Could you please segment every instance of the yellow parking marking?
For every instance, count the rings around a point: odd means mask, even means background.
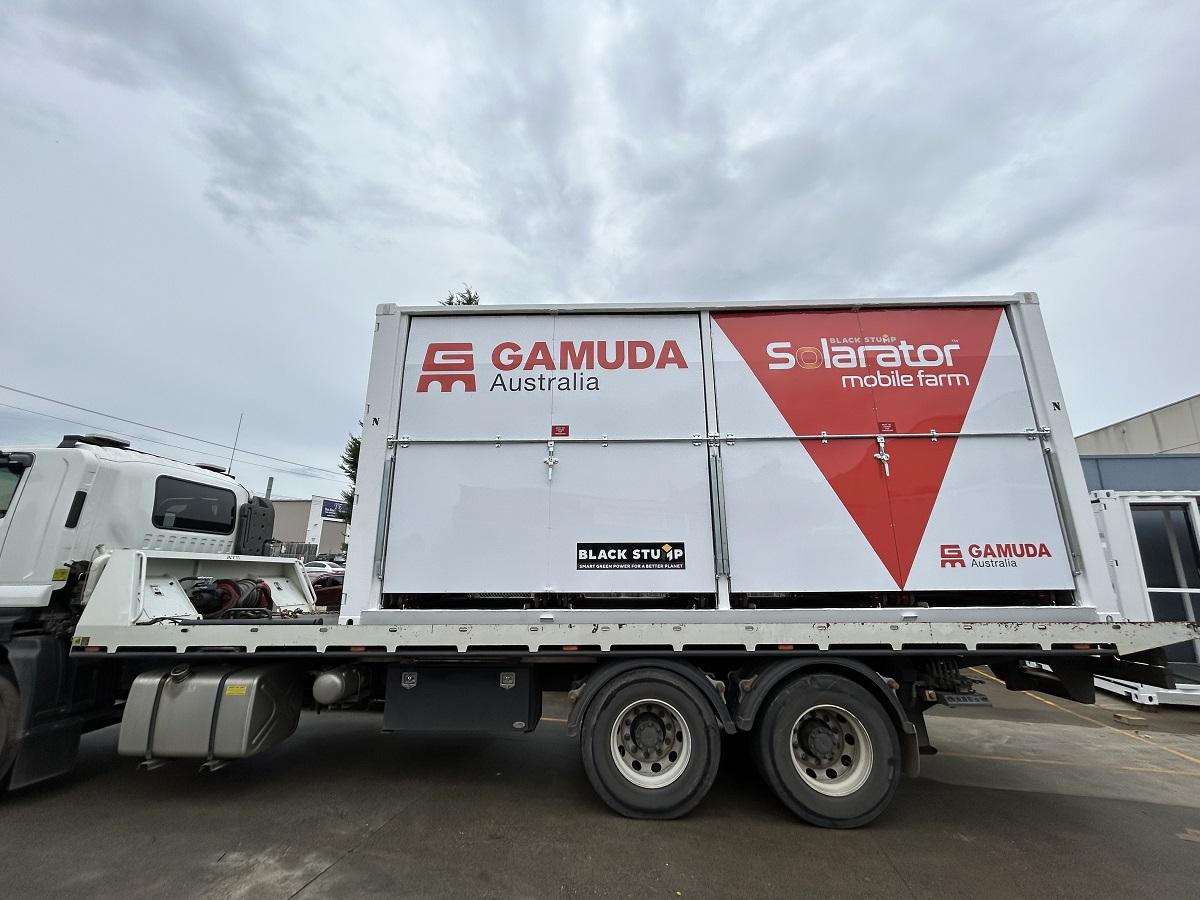
[[[1129,738],[1167,752],[1196,765],[1200,767],[1200,759],[1184,752],[1157,743],[1137,734],[1121,729],[1116,728],[1104,722],[1071,710],[1051,700],[1042,697],[1030,691],[1021,691],[1024,695],[1070,715]],[[1004,685],[1003,681],[988,673],[972,666],[970,670],[998,684]]]
[[[568,720],[565,718],[559,718],[555,717],[543,716],[540,721],[560,723],[567,723]]]
[[[1200,772],[1196,772],[1154,767],[1123,766],[1091,763],[1082,763],[1066,760],[1034,758],[981,754],[975,754],[941,751],[936,756],[944,757],[1050,765],[1078,767],[1092,769],[1098,768],[1143,773],[1174,775],[1192,778],[1200,778]]]

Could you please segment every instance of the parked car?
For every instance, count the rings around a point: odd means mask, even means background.
[[[318,605],[330,609],[340,609],[343,589],[344,575],[320,574],[311,580]]]
[[[329,561],[321,560],[313,560],[305,563],[305,571],[311,577],[315,575],[324,574],[344,575],[345,568]]]

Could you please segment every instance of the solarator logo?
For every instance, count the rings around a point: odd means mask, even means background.
[[[766,344],[765,351],[769,360],[768,369],[777,370],[802,369],[807,370],[824,369],[844,371],[840,378],[842,388],[966,387],[972,383],[965,373],[950,371],[957,365],[953,355],[962,349],[958,342],[915,344],[886,334],[878,337],[864,338],[855,336],[838,338],[821,337],[817,346],[797,346],[789,341],[776,341]]]

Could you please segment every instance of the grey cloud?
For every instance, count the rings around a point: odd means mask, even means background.
[[[981,17],[973,6],[970,19],[939,21],[928,15],[873,23],[870,34],[849,33],[835,65],[818,64],[830,48],[828,34],[807,36],[785,26],[764,36],[767,74],[786,82],[790,61],[803,70],[809,60],[815,85],[801,91],[802,103],[787,105],[787,92],[767,94],[767,103],[780,101],[768,138],[741,151],[711,140],[681,168],[687,177],[646,182],[656,142],[640,134],[635,156],[628,161],[630,194],[639,197],[647,214],[635,240],[645,252],[617,286],[622,293],[695,292],[715,288],[723,295],[872,292],[888,287],[910,292],[979,279],[1034,246],[1045,245],[1111,207],[1116,176],[1137,177],[1117,161],[1145,138],[1113,128],[1143,97],[1117,98],[1111,96],[1112,57],[1093,34],[1075,35],[1081,23],[1068,15],[1052,16],[1032,30],[1022,17]],[[1120,65],[1154,70],[1158,35],[1150,28],[1150,41]],[[885,51],[877,71],[865,76],[855,61],[864,44]],[[700,35],[690,57],[719,55],[725,49],[713,35]],[[1159,139],[1183,148],[1192,134],[1167,132]],[[728,103],[725,122],[735,123],[748,112]],[[1079,112],[1108,107],[1110,121]],[[719,120],[707,133],[721,135]]]
[[[102,4],[57,0],[46,7],[48,33],[45,39],[61,58],[98,79],[136,90],[170,90],[184,103],[201,107],[196,130],[213,173],[205,195],[222,214],[253,229],[264,223],[304,235],[315,222],[329,222],[333,213],[320,191],[319,155],[313,141],[304,133],[302,113],[264,77],[264,72],[282,60],[276,43],[235,16],[236,9],[204,5],[188,6],[131,0]]]
[[[24,63],[37,68],[22,90],[0,88],[1,158],[32,180],[64,186],[77,166],[94,173],[82,185],[36,191],[31,186],[22,222],[45,207],[60,223],[78,217],[112,224],[98,241],[88,229],[69,247],[83,271],[104,273],[87,336],[120,333],[104,306],[135,311],[148,333],[174,329],[207,349],[235,331],[270,335],[280,349],[257,367],[231,352],[207,375],[240,398],[251,395],[262,442],[279,441],[277,456],[312,459],[288,446],[338,447],[360,401],[370,308],[377,301],[434,301],[467,280],[492,301],[848,296],[1037,289],[1044,282],[1089,284],[1077,297],[1063,289],[1072,328],[1091,301],[1120,307],[1096,270],[1127,286],[1153,277],[1172,296],[1187,296],[1198,277],[1192,252],[1200,208],[1197,10],[1187,3],[1164,4],[1147,16],[1137,3],[528,3],[184,4],[119,0],[101,5],[56,0],[0,18],[0,71],[18,83]],[[85,291],[95,282],[55,268],[57,294],[36,257],[36,246],[60,250],[58,227],[39,244],[22,228],[35,257],[7,267],[0,303]],[[338,435],[310,442],[305,418],[270,406],[276,396],[338,409]],[[224,429],[237,415],[206,401],[214,387],[175,387],[177,403],[202,409],[205,428]],[[129,131],[110,147],[74,92],[96,101]],[[104,357],[100,340],[87,340],[88,365],[137,368],[125,358]],[[352,347],[317,364],[293,348],[313,345]],[[111,160],[148,164],[146,182],[123,180]],[[72,153],[43,159],[56,129],[70,133]],[[1158,248],[1162,257],[1121,259],[1127,245]],[[129,272],[144,283],[133,300]]]
[[[720,290],[725,295],[873,289],[971,281],[1111,208],[1116,168],[1127,178],[1150,177],[1186,153],[1186,133],[1145,136],[1118,129],[1156,94],[1156,54],[1180,50],[1170,30],[1141,22],[1131,6],[1085,18],[1059,7],[931,9],[832,3],[807,8],[716,6],[697,16],[692,4],[607,5],[588,17],[542,4],[454,4],[436,11],[413,5],[380,20],[381,30],[441,52],[442,67],[426,73],[441,106],[420,111],[391,84],[370,51],[343,70],[348,84],[314,86],[304,47],[280,48],[291,39],[230,12],[127,0],[103,7],[59,1],[48,7],[52,40],[64,57],[98,77],[141,90],[170,88],[186,103],[197,103],[196,125],[212,175],[205,195],[223,215],[252,229],[275,228],[303,236],[325,226],[378,228],[461,227],[490,229],[545,273],[547,289],[598,297]],[[360,171],[338,157],[337,141],[320,124],[354,107],[371,120],[365,137],[396,148],[390,171]],[[1140,91],[1124,97],[1110,88],[1114,73],[1135,67],[1151,73]],[[1119,60],[1107,48],[1133,29],[1143,32]],[[1108,107],[1108,120],[1086,111]]]
[[[0,92],[0,121],[9,126],[25,129],[59,140],[72,136],[73,130],[70,119],[67,115],[52,106],[26,98]]]
[[[232,109],[217,121],[202,127],[202,134],[217,163],[205,196],[229,219],[242,222],[253,228],[260,223],[270,223],[299,235],[306,235],[313,224],[332,221],[335,214],[317,186],[312,163],[315,155],[312,142],[287,114],[286,110],[270,109],[261,103],[244,110]]]

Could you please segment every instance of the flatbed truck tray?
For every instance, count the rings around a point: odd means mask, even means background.
[[[854,622],[788,621],[781,613],[728,617],[723,621],[692,622],[678,614],[655,621],[644,611],[645,621],[619,621],[615,615],[575,615],[560,610],[552,622],[418,621],[392,624],[316,625],[279,622],[252,624],[159,623],[136,626],[99,626],[76,633],[72,653],[109,653],[184,652],[231,648],[246,653],[306,652],[310,653],[351,652],[389,654],[606,653],[619,651],[730,654],[769,652],[788,653],[887,653],[1004,654],[1050,653],[1130,655],[1181,639],[1182,625],[1175,623],[1082,622],[953,622]]]

